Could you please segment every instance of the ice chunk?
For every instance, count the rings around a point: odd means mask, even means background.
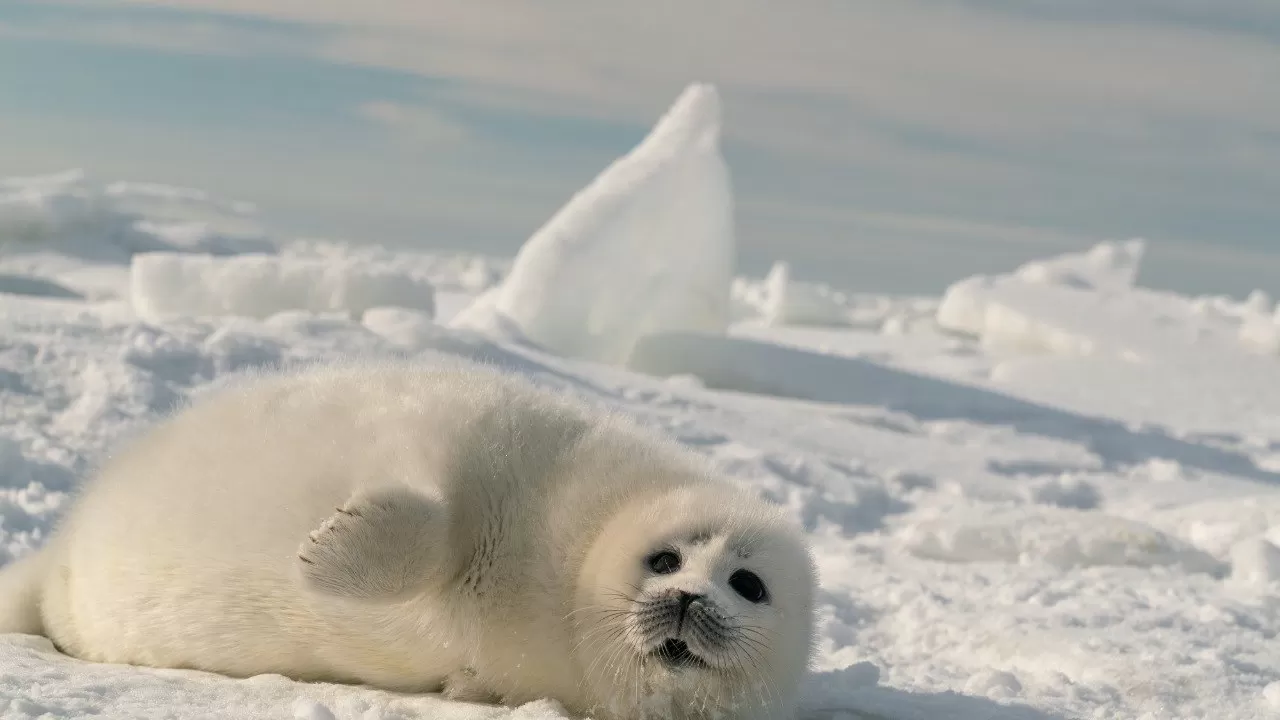
[[[733,203],[728,170],[719,151],[720,105],[715,88],[697,83],[688,87],[648,136],[628,154],[613,163],[558,211],[520,250],[511,271],[495,293],[473,311],[461,312],[452,324],[484,330],[505,325],[490,316],[505,317],[531,341],[560,354],[615,364],[625,363],[639,337],[656,332],[685,331],[724,333],[730,320],[730,288],[735,258]]]
[[[458,284],[463,288],[469,291],[479,293],[492,287],[502,278],[502,271],[485,258],[476,257],[468,260],[464,270],[458,273]]]
[[[1270,314],[1252,313],[1247,315],[1242,319],[1238,334],[1241,344],[1247,349],[1265,354],[1280,354],[1280,318]]]
[[[1116,322],[1109,321],[1112,296],[1132,291],[1144,245],[1143,241],[1135,240],[1124,243],[1102,243],[1086,253],[1075,253],[1026,264],[1010,275],[997,277],[976,276],[951,285],[938,309],[937,320],[943,328],[978,336],[986,347],[1027,352],[1043,352],[1081,356],[1103,351],[1123,356],[1129,339],[1124,329],[1115,330]]]
[[[992,277],[975,276],[950,286],[938,309],[936,319],[942,327],[978,337],[984,348],[1000,357],[990,376],[1001,389],[1071,408],[1082,408],[1077,396],[1081,387],[1091,387],[1090,409],[1136,422],[1167,423],[1208,432],[1276,425],[1274,408],[1280,400],[1280,367],[1269,357],[1254,357],[1241,346],[1266,353],[1280,351],[1280,330],[1269,313],[1271,300],[1260,292],[1244,303],[1215,298],[1197,300],[1169,292],[1130,286],[1137,252],[1121,253],[1113,247],[1105,256],[1126,258],[1088,273],[1078,270],[1072,275],[1079,283],[1041,282],[1035,279],[1064,276],[1053,268],[1079,266],[1080,255],[1034,263],[1043,270]]]
[[[943,328],[977,336],[986,348],[1017,352],[1043,352],[1062,355],[1087,356],[1096,350],[1096,342],[1091,336],[1096,327],[1089,323],[1073,322],[1068,312],[1088,301],[1088,294],[1072,288],[1031,286],[1001,278],[973,277],[952,285],[947,291],[938,309],[937,322]]]
[[[1134,287],[1146,243],[1139,238],[1119,243],[1108,242],[1101,243],[1083,253],[1069,253],[1046,260],[1029,262],[1013,273],[1020,280],[1031,283],[1060,285],[1075,288],[1111,292],[1118,292]]]
[[[964,688],[967,693],[1001,699],[1005,699],[1018,696],[1022,693],[1022,685],[1015,674],[1004,671],[989,669],[971,676],[965,684]]]
[[[1273,681],[1263,688],[1263,698],[1270,708],[1280,710],[1280,681]]]
[[[1259,289],[1254,289],[1247,298],[1243,306],[1252,313],[1262,315],[1271,315],[1276,311],[1276,307],[1271,297],[1266,291]]]
[[[171,253],[147,253],[134,256],[131,268],[131,298],[135,312],[145,320],[154,321],[177,316],[208,316],[231,315],[264,318],[286,309],[316,312],[345,312],[357,317],[371,307],[394,306],[429,313],[433,312],[433,287],[426,280],[395,268],[353,261],[321,261],[283,256],[253,254],[225,257]]]
[[[495,287],[476,296],[474,300],[455,314],[448,322],[449,327],[474,331],[491,338],[513,342],[528,342],[529,338],[525,334],[523,329],[517,322],[497,308],[501,293],[501,287]]]
[[[1208,369],[1236,363],[1240,344],[1264,352],[1280,351],[1280,327],[1273,318],[1273,303],[1267,294],[1257,290],[1243,303],[1233,303],[1221,298],[1191,299],[1183,296],[1132,286],[1142,245],[1137,241],[1120,245],[1103,244],[1084,254],[1063,256],[1023,266],[1012,274],[994,277],[974,276],[949,287],[936,314],[940,327],[978,337],[985,348],[1008,354],[1040,353],[1079,357],[1086,356],[1144,364],[1174,360],[1199,364]]]
[[[366,329],[382,337],[396,347],[414,349],[425,347],[432,340],[440,336],[444,330],[434,322],[430,314],[397,307],[379,307],[370,309],[363,314],[362,323]]]
[[[1231,567],[1231,579],[1235,582],[1247,585],[1266,585],[1280,580],[1280,549],[1265,538],[1259,537],[1241,541],[1233,546],[1230,553]]]
[[[848,325],[850,321],[843,296],[823,285],[798,282],[791,279],[789,265],[784,262],[775,262],[764,282],[762,314],[766,323],[772,325],[814,325],[831,326]]]

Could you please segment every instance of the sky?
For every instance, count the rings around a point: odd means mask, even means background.
[[[715,82],[724,102],[724,150],[735,185],[741,265],[760,273],[776,258],[791,261],[794,274],[855,290],[933,292],[972,272],[1002,272],[1031,259],[1108,240],[1145,237],[1150,243],[1141,283],[1190,292],[1280,292],[1280,5],[1274,0],[652,0],[645,2],[475,0],[0,0],[0,177],[81,168],[100,180],[131,179],[191,186],[256,203],[273,228],[288,233],[509,255],[579,187],[638,141],[690,81]]]

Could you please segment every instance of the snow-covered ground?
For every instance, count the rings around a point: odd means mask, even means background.
[[[1188,298],[1135,286],[1143,243],[1115,243],[988,277],[960,279],[941,298],[874,296],[797,283],[781,265],[767,278],[730,278],[732,193],[715,144],[719,120],[713,89],[694,87],[673,108],[649,141],[598,178],[532,239],[518,260],[414,254],[316,241],[275,242],[253,224],[252,207],[191,191],[136,184],[98,185],[78,174],[0,181],[0,565],[42,544],[79,482],[120,436],[239,369],[358,355],[463,356],[526,374],[537,382],[630,413],[708,456],[734,480],[789,508],[811,534],[821,570],[821,641],[802,717],[895,719],[1280,718],[1280,319],[1270,298]],[[239,681],[202,673],[97,665],[62,657],[42,638],[0,637],[0,718],[56,717],[541,718],[562,718],[552,701],[512,710],[266,676]]]

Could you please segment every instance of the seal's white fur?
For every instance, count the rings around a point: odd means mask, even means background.
[[[96,661],[202,669],[239,677],[274,672],[301,679],[356,682],[407,691],[444,691],[454,697],[518,703],[552,696],[573,712],[608,718],[782,717],[788,715],[811,651],[814,568],[805,545],[776,510],[714,479],[697,458],[614,417],[602,416],[508,376],[484,370],[354,366],[251,379],[204,398],[130,444],[88,484],[44,549],[0,574],[0,632],[42,633],[69,655]],[[731,575],[754,572],[768,587],[768,599],[754,604],[732,588]],[[664,547],[681,559],[679,570],[657,574],[646,563]],[[675,662],[660,649],[679,638],[692,653],[696,664]]]

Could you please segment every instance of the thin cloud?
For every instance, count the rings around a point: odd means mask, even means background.
[[[490,114],[598,119],[640,135],[691,79],[718,83],[725,101],[726,135],[744,205],[765,218],[781,212],[781,205],[810,208],[833,242],[854,232],[1008,246],[1050,228],[1072,228],[1070,242],[1140,233],[1158,238],[1213,235],[1221,243],[1257,241],[1265,221],[1280,221],[1273,198],[1280,189],[1280,48],[1266,28],[1280,29],[1280,6],[1269,0],[1078,0],[799,0],[785,4],[768,0],[655,0],[646,4],[553,0],[538,2],[450,0],[97,0],[96,8],[132,7],[131,16],[223,18],[249,30],[262,21],[300,31],[278,51],[323,62],[385,69],[437,80],[406,98],[381,89],[373,104],[355,112],[402,139],[418,132],[423,143],[455,142],[458,118]],[[544,151],[560,159],[570,146],[518,147],[525,159],[493,158],[503,179],[544,172],[528,159]],[[497,155],[509,139],[496,133],[483,144]],[[824,208],[877,208],[847,216]]]
[[[358,116],[386,129],[415,146],[433,146],[458,143],[469,138],[471,134],[465,126],[436,109],[422,105],[416,105],[386,100],[364,102],[354,110]]]
[[[1082,128],[1131,133],[1142,121],[1177,116],[1272,130],[1280,128],[1280,97],[1270,91],[1280,62],[1280,50],[1272,43],[1165,22],[1157,14],[1150,22],[1043,19],[996,4],[927,1],[812,0],[782,4],[761,0],[709,0],[694,5],[678,0],[655,0],[644,5],[550,1],[544,3],[390,0],[359,4],[326,0],[262,3],[251,0],[138,0],[135,4],[160,5],[318,24],[333,32],[315,50],[329,58],[525,90],[647,117],[653,105],[692,79],[705,79],[745,91],[814,96],[842,103],[841,111],[986,136],[1017,134],[1041,137]]]
[[[764,0],[657,0],[643,5],[555,0],[534,4],[503,0],[386,0],[357,4],[342,0],[101,0],[96,6],[151,6],[303,24],[312,33],[287,51],[316,58],[455,80],[437,91],[442,99],[529,113],[646,124],[691,80],[713,81],[723,88],[730,139],[822,162],[902,162],[912,165],[974,164],[1042,168],[1047,164],[1085,165],[1085,173],[1112,174],[1173,163],[1181,168],[1249,166],[1255,175],[1280,162],[1280,95],[1273,91],[1280,72],[1280,46],[1251,37],[1169,21],[1168,13],[1147,0],[1118,3],[1119,21],[1094,0],[1069,13],[1064,3],[997,0],[806,0],[782,4]],[[1221,10],[1258,21],[1266,9],[1256,0],[1222,0]],[[1172,7],[1186,17],[1190,3],[1178,0]],[[1280,23],[1280,7],[1270,13]]]
[[[116,19],[95,15],[82,18],[59,17],[58,23],[0,23],[0,36],[34,40],[54,40],[152,50],[166,53],[236,57],[271,55],[284,56],[306,55],[310,52],[298,34],[271,27],[249,27],[229,24],[216,16],[205,18],[184,18]]]

